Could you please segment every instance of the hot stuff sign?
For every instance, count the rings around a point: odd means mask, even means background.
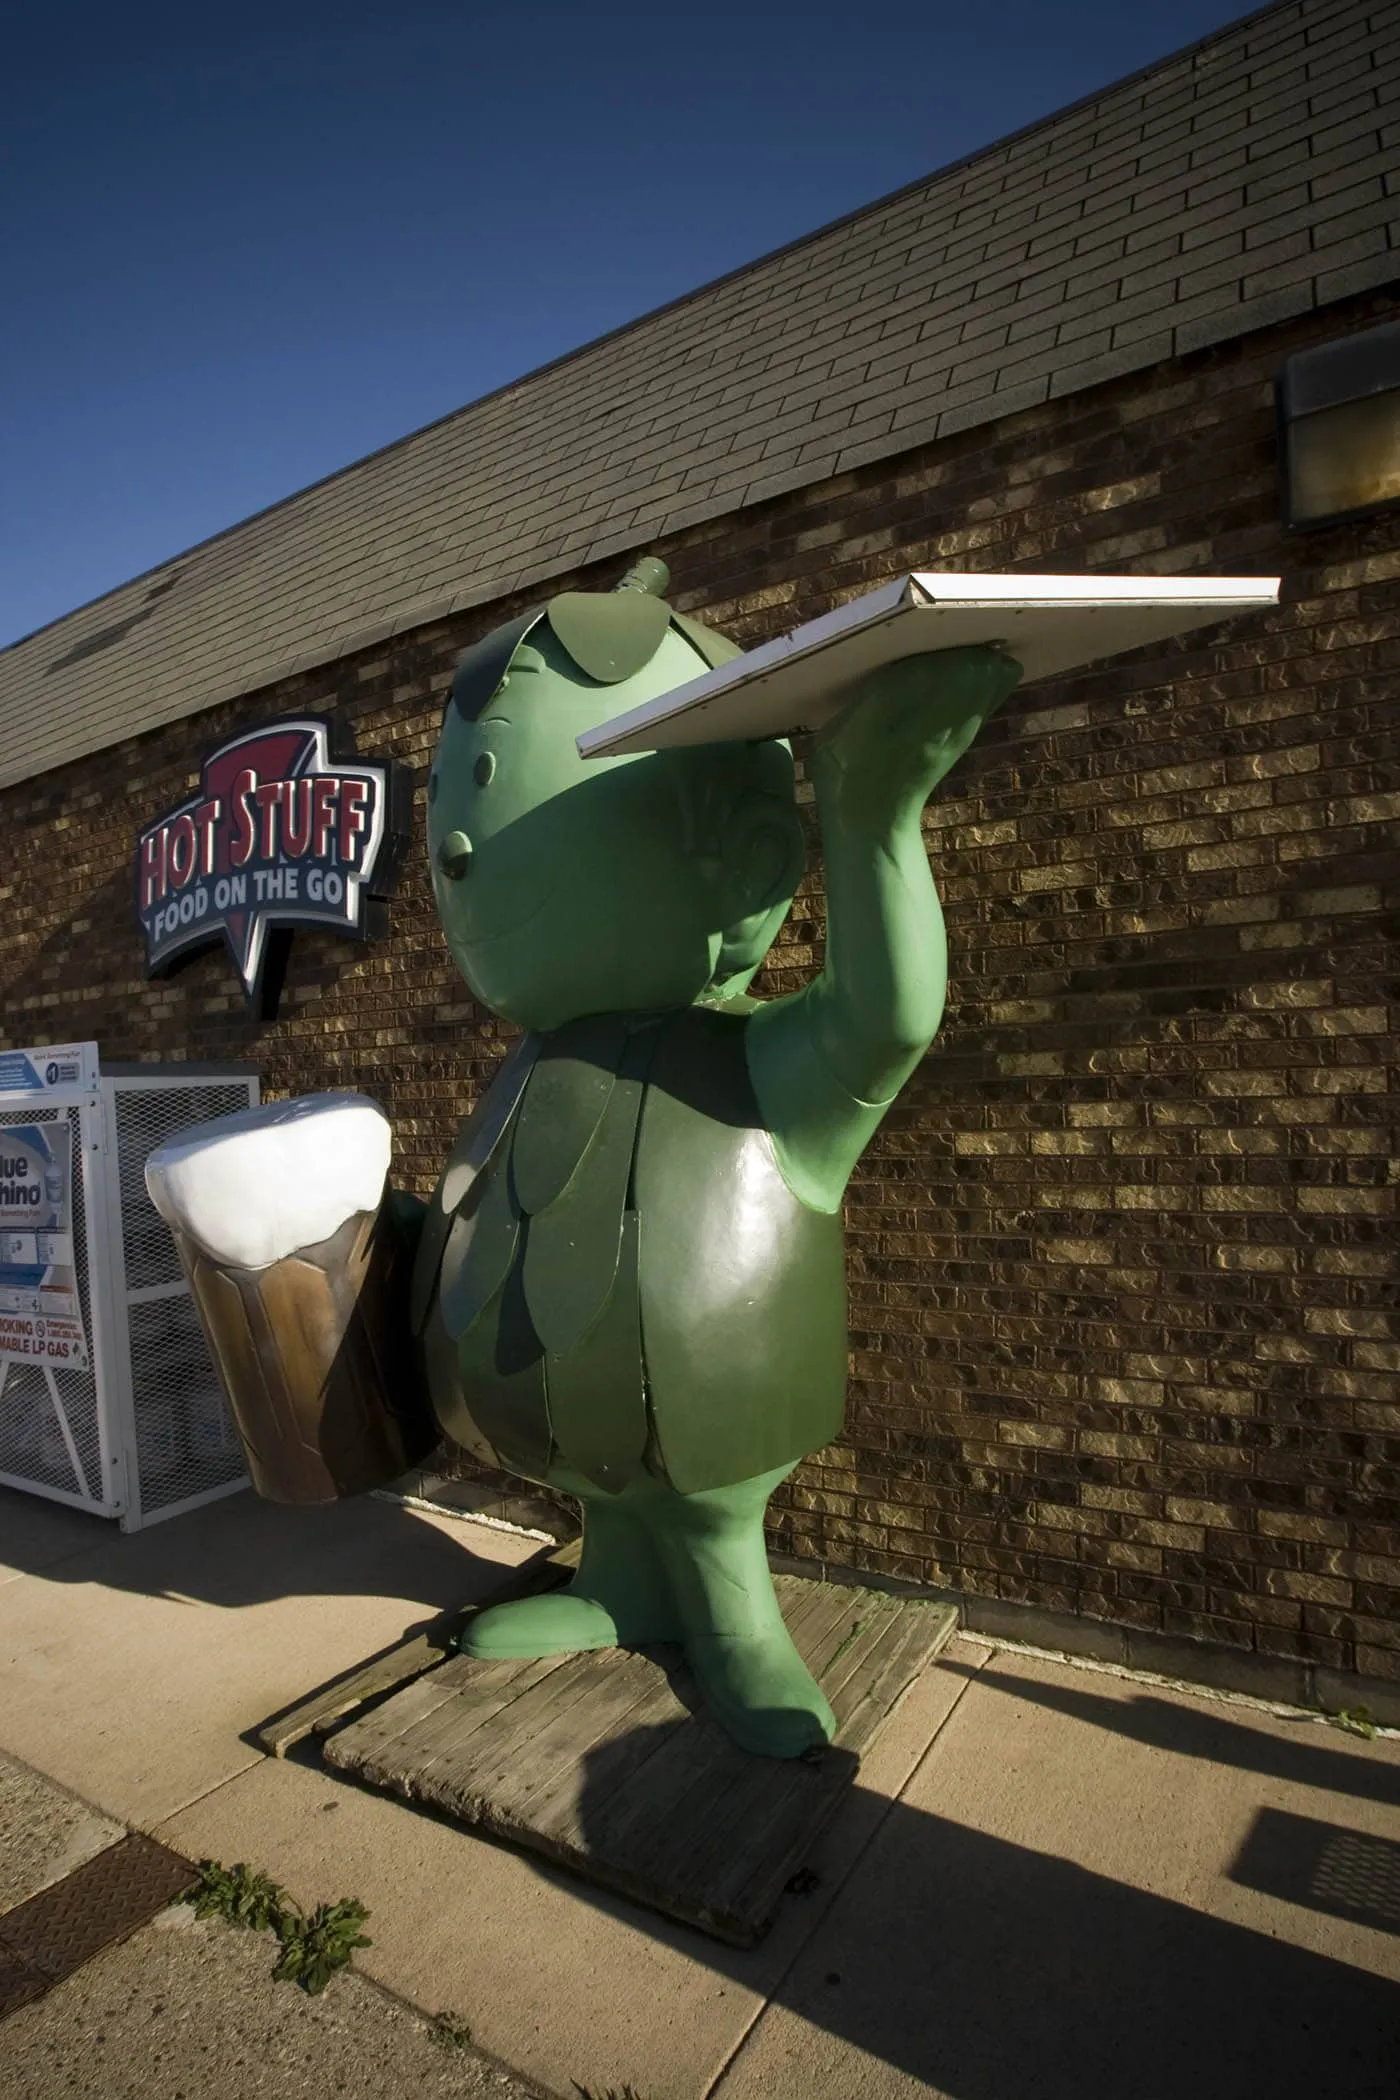
[[[203,762],[199,793],[155,822],[138,840],[135,869],[136,899],[151,975],[167,967],[182,953],[219,938],[227,940],[249,1001],[257,997],[271,927],[320,926],[358,937],[381,930],[376,906],[387,891],[405,831],[406,777],[397,765],[331,756],[328,722],[312,717],[274,722],[223,744]]]

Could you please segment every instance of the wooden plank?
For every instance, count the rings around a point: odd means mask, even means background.
[[[278,1757],[312,1733],[325,1733],[372,1699],[435,1669],[455,1653],[454,1638],[478,1611],[513,1597],[545,1591],[566,1583],[578,1563],[582,1540],[576,1539],[549,1548],[509,1572],[500,1586],[478,1604],[445,1613],[423,1630],[397,1643],[378,1656],[333,1679],[258,1727],[254,1738],[265,1752]]]
[[[835,1583],[814,1583],[800,1577],[780,1576],[775,1579],[775,1589],[799,1654],[830,1697],[829,1675],[861,1623],[886,1602],[878,1593],[856,1591]],[[815,1592],[815,1605],[805,1613],[799,1609],[802,1592]]]
[[[843,1800],[865,1750],[918,1672],[951,1634],[957,1615],[947,1607],[839,1585],[781,1576],[775,1585],[796,1644],[831,1699],[838,1723],[837,1742],[812,1760],[775,1761],[746,1754],[702,1711],[676,1650],[610,1651],[532,1663],[482,1664],[460,1656],[328,1740],[326,1755],[340,1768],[561,1863],[594,1882],[740,1946],[752,1945],[768,1927],[786,1884]]]
[[[457,1656],[351,1726],[354,1730],[354,1766],[372,1783],[390,1785],[396,1791],[416,1796],[422,1779],[448,1747],[467,1738],[515,1705],[534,1684],[559,1669],[563,1658],[553,1657],[531,1662],[472,1663]],[[328,1737],[323,1753],[327,1762],[338,1767],[347,1763],[338,1735]],[[461,1672],[464,1667],[473,1673],[464,1681]]]
[[[858,1766],[861,1754],[871,1744],[909,1686],[956,1630],[957,1614],[953,1608],[911,1601],[891,1614],[871,1614],[869,1641],[846,1652],[853,1662],[844,1685],[824,1684],[838,1720],[836,1746]],[[771,1920],[786,1881],[841,1801],[844,1785],[825,1803],[806,1795],[793,1777],[780,1799],[776,1790],[769,1806],[770,1843],[767,1850],[735,1848],[714,1871],[709,1898],[721,1914]]]
[[[614,1703],[600,1700],[589,1710],[588,1722],[596,1731],[573,1759],[557,1758],[534,1786],[515,1788],[505,1804],[514,1818],[572,1850],[579,1849],[583,1789],[589,1779],[589,1759],[607,1758],[606,1784],[613,1792],[627,1785],[654,1750],[659,1730],[684,1724],[688,1717],[662,1672],[643,1657],[632,1657],[628,1669],[614,1673]]]
[[[542,1702],[538,1722],[517,1757],[497,1756],[494,1773],[481,1774],[492,1786],[493,1797],[512,1809],[523,1808],[557,1774],[564,1750],[575,1764],[585,1758],[598,1742],[614,1738],[631,1723],[638,1705],[650,1708],[658,1690],[658,1670],[648,1658],[624,1650],[593,1657],[579,1689],[581,1697],[561,1710],[556,1702]],[[663,1697],[670,1699],[669,1687],[662,1685]]]
[[[959,1616],[954,1606],[916,1604],[903,1617],[903,1624],[872,1660],[870,1670],[833,1700],[840,1721],[841,1739],[862,1753],[925,1667],[934,1660],[956,1631]],[[843,1714],[843,1701],[849,1696],[849,1709]]]
[[[812,1803],[830,1786],[840,1794],[855,1774],[840,1748],[827,1748],[806,1759],[777,1761],[752,1756],[737,1748],[718,1724],[701,1712],[675,1749],[693,1765],[697,1780],[668,1811],[657,1837],[644,1839],[659,1871],[664,1869],[679,1891],[704,1891],[712,1878],[712,1861],[737,1846],[744,1851],[758,1830],[762,1846],[771,1841],[772,1816],[778,1787]],[[832,1586],[803,1585],[818,1592],[803,1623],[793,1611],[795,1641],[820,1683],[826,1657],[840,1647],[850,1608],[846,1599],[828,1594]],[[645,1799],[637,1805],[643,1821],[649,1804]]]
[[[489,1662],[456,1655],[433,1674],[432,1683],[445,1686],[450,1695],[450,1711],[444,1712],[441,1721],[426,1715],[400,1738],[405,1753],[427,1763],[460,1739],[470,1739],[483,1718],[504,1726],[503,1718],[546,1679],[552,1688],[580,1666],[578,1657],[556,1655],[533,1659],[504,1659]],[[375,1715],[367,1716],[366,1727],[372,1726]]]
[[[607,1769],[602,1784],[609,1799],[636,1792],[640,1773],[674,1735],[692,1725],[691,1711],[679,1701],[662,1666],[653,1664],[648,1673],[648,1693],[628,1714],[617,1735],[588,1749],[593,1762],[592,1772],[575,1761],[564,1767],[559,1780],[542,1794],[531,1809],[531,1820],[543,1837],[567,1857],[590,1849],[585,1827],[593,1818],[593,1804],[584,1798],[585,1788],[600,1785],[595,1775],[600,1761],[605,1758]]]
[[[837,1740],[819,1760],[788,1762],[776,1776],[760,1769],[765,1845],[757,1847],[735,1841],[754,1814],[752,1783],[738,1787],[706,1825],[703,1839],[691,1855],[683,1878],[708,1891],[708,1900],[722,1910],[747,1885],[755,1865],[775,1856],[781,1860],[790,1844],[805,1839],[808,1846],[855,1776],[860,1761],[841,1724],[852,1703],[851,1686],[860,1687],[869,1658],[894,1639],[901,1620],[899,1601],[874,1593],[860,1593],[853,1599],[848,1591],[820,1649],[814,1649],[809,1665],[832,1703],[837,1719]]]
[[[892,1677],[902,1692],[916,1673],[906,1658],[926,1656],[949,1633],[957,1617],[943,1609],[791,1577],[778,1579],[779,1595],[788,1610],[796,1644],[833,1702],[838,1718],[838,1742],[817,1761],[774,1762],[744,1756],[711,1721],[693,1722],[684,1740],[697,1780],[679,1801],[654,1802],[646,1786],[650,1766],[622,1820],[588,1818],[587,1847],[639,1855],[618,1862],[633,1891],[644,1878],[667,1887],[670,1908],[721,1937],[749,1944],[770,1921],[787,1880],[844,1797],[860,1761],[842,1723],[852,1713],[865,1720],[873,1675]],[[868,1742],[877,1725],[872,1719],[861,1733]],[[879,1702],[888,1713],[894,1698]]]
[[[493,1751],[492,1758],[470,1769],[466,1760],[457,1757],[451,1777],[478,1806],[477,1817],[499,1833],[511,1835],[540,1828],[546,1804],[568,1809],[585,1783],[589,1760],[599,1744],[628,1737],[636,1730],[638,1712],[654,1705],[659,1679],[662,1696],[670,1696],[655,1665],[642,1656],[617,1652],[594,1659],[588,1681],[580,1688],[582,1695],[561,1713],[550,1713],[542,1699],[536,1707],[537,1724],[514,1756]]]
[[[311,1733],[322,1733],[381,1693],[405,1685],[443,1662],[451,1651],[450,1636],[460,1615],[454,1614],[428,1630],[399,1643],[374,1660],[321,1687],[255,1730],[255,1740],[267,1754],[280,1757]]]
[[[454,1800],[463,1787],[468,1795],[486,1792],[525,1754],[550,1715],[566,1721],[573,1707],[586,1697],[600,1657],[595,1652],[546,1658],[543,1663],[515,1663],[508,1696],[487,1731],[471,1730],[464,1743],[451,1728],[448,1716],[427,1745],[414,1732],[404,1739],[400,1751],[410,1766],[419,1792],[431,1787],[431,1799]],[[523,1672],[540,1673],[521,1684]],[[469,1667],[468,1658],[458,1660]]]
[[[690,1841],[732,1789],[749,1784],[752,1767],[765,1768],[770,1761],[754,1759],[738,1749],[722,1729],[705,1715],[696,1688],[686,1686],[696,1710],[670,1728],[643,1767],[635,1784],[589,1815],[588,1848],[612,1854],[625,1850],[638,1826],[646,1831],[648,1847],[657,1852]],[[831,1641],[845,1604],[830,1594],[836,1586],[806,1583],[797,1578],[800,1594],[779,1593],[798,1651],[820,1652],[823,1640]]]
[[[781,1867],[779,1889],[799,1862],[792,1855],[795,1846],[808,1851],[815,1835],[844,1797],[858,1770],[858,1760],[841,1745],[832,1744],[811,1760],[763,1761],[757,1770],[749,1769],[714,1813],[692,1834],[694,1841],[686,1851],[672,1850],[669,1863],[673,1890],[699,1922],[737,1936],[746,1924],[742,1907],[728,1891],[733,1869],[740,1868],[738,1888],[746,1887],[757,1860]]]
[[[445,1661],[442,1669],[425,1672],[354,1724],[357,1742],[364,1754],[369,1755],[401,1739],[420,1721],[454,1700],[456,1688],[451,1679],[445,1677]],[[322,1754],[333,1764],[339,1761],[335,1750],[336,1736],[328,1733]]]
[[[907,1628],[910,1614],[900,1609],[897,1600],[883,1599],[850,1621],[850,1630],[823,1673],[823,1685],[835,1713],[842,1741],[849,1741],[845,1730],[867,1699],[872,1676],[888,1652],[894,1648]]]
[[[639,1852],[646,1855],[650,1871],[668,1883],[673,1882],[688,1851],[730,1793],[748,1782],[750,1760],[708,1715],[683,1712],[683,1717],[656,1735],[652,1750],[626,1788],[615,1783],[581,1806],[576,1842],[588,1855],[624,1860]]]
[[[828,1792],[837,1798],[855,1776],[842,1745],[805,1760],[775,1762],[739,1753],[717,1724],[704,1720],[705,1744],[681,1744],[681,1755],[689,1748],[700,1781],[676,1806],[667,1864],[682,1890],[707,1888],[716,1859],[737,1850],[748,1853],[753,1825],[762,1829],[761,1851],[774,1841],[774,1814],[780,1798],[800,1803],[799,1821],[809,1821]],[[854,1617],[861,1600],[837,1585],[812,1584],[800,1578],[779,1577],[776,1586],[799,1652],[824,1690],[831,1694],[830,1672],[850,1644]]]

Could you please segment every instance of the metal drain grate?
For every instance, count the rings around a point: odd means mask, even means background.
[[[0,2019],[44,1993],[49,1987],[48,1980],[0,1944]]]
[[[188,1861],[144,1835],[133,1833],[100,1853],[59,1882],[0,1916],[0,2019],[70,1975],[108,1946],[124,1939],[156,1915],[195,1881],[195,1870]]]

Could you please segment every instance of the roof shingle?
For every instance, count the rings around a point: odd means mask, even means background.
[[[257,515],[0,652],[0,786],[423,623],[787,490],[1387,283],[1397,276],[1397,127],[1387,121],[1400,73],[1400,10],[1393,0],[1283,0],[1162,63],[548,366]]]

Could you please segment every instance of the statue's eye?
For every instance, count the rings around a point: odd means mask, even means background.
[[[479,787],[486,787],[494,777],[496,769],[496,760],[494,754],[485,750],[477,757],[474,768],[474,780]]]

